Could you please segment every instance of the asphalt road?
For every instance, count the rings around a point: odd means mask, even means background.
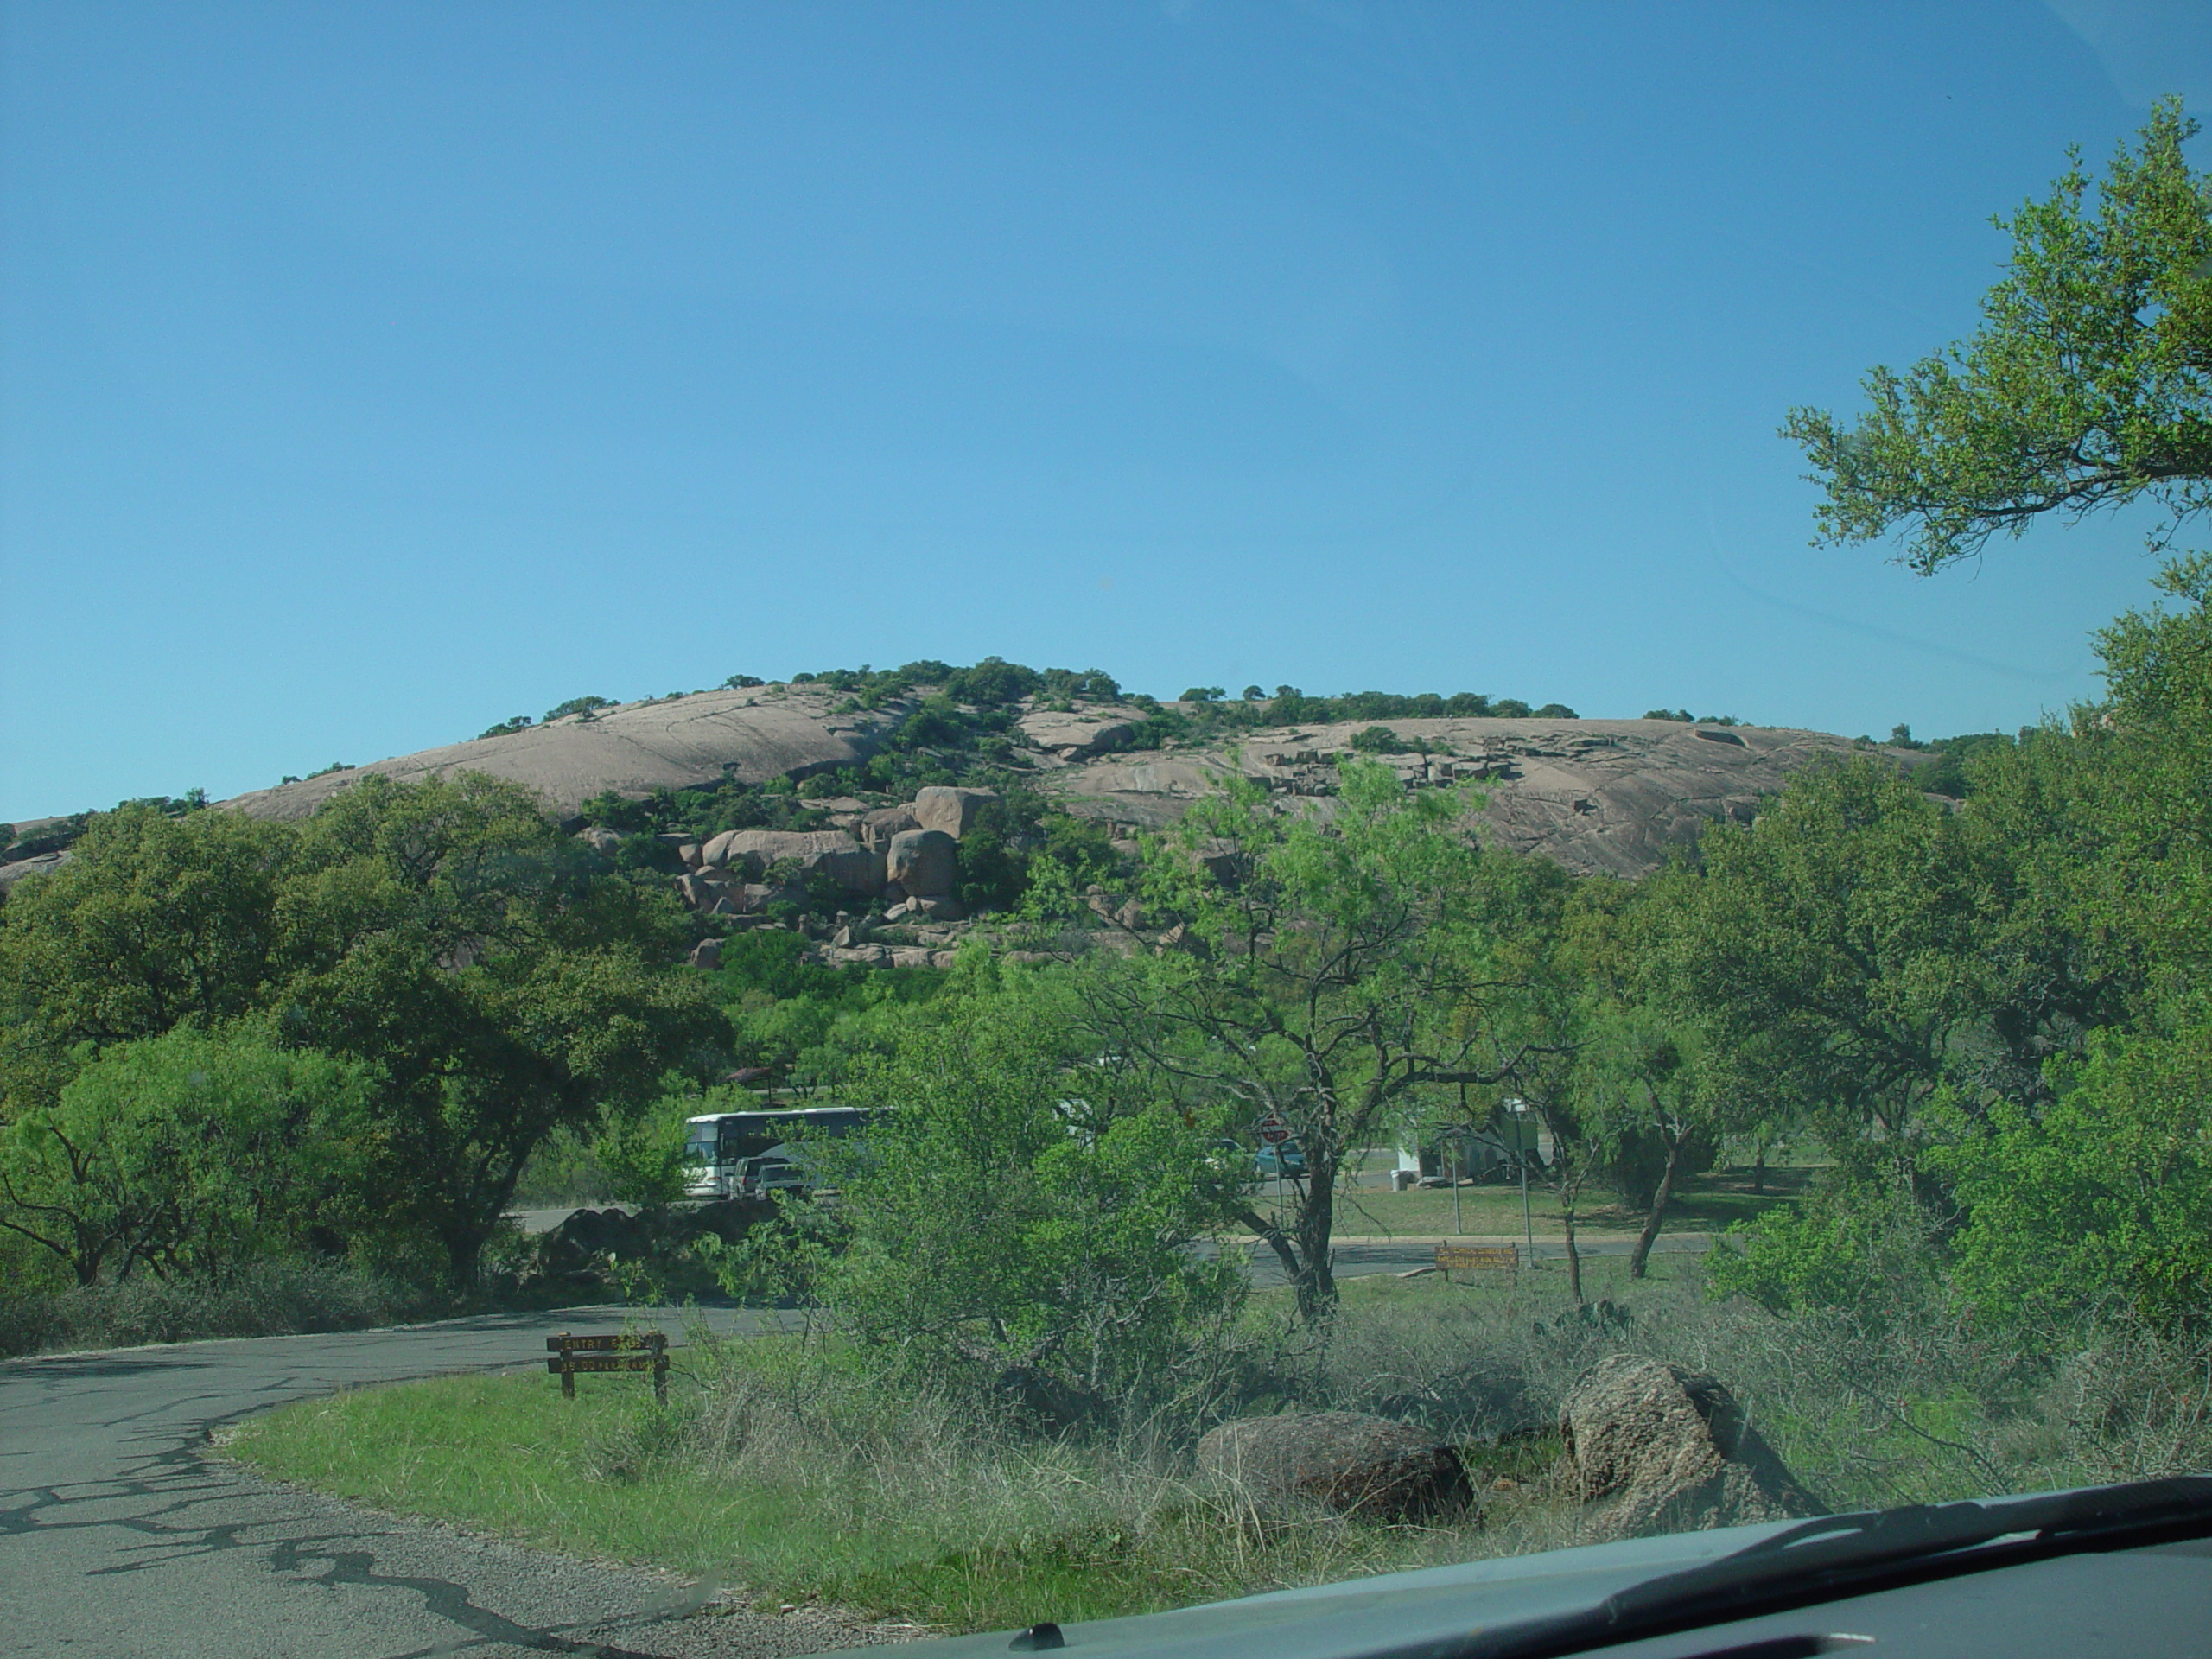
[[[10,1362],[0,1367],[0,1655],[163,1659],[426,1659],[432,1654],[745,1655],[772,1659],[868,1641],[869,1631],[804,1614],[685,1617],[698,1599],[671,1578],[575,1561],[389,1516],[258,1480],[208,1454],[209,1431],[257,1410],[351,1385],[543,1362],[543,1337],[569,1329],[620,1328],[622,1309],[550,1315],[490,1316],[395,1330],[191,1344]],[[757,1317],[721,1311],[709,1320],[725,1330]]]
[[[802,1612],[785,1618],[708,1607],[675,1579],[574,1561],[264,1483],[209,1454],[209,1433],[253,1412],[352,1386],[465,1370],[543,1366],[545,1336],[572,1329],[619,1329],[627,1318],[682,1328],[668,1312],[602,1309],[474,1318],[391,1330],[179,1344],[0,1363],[0,1656],[96,1656],[107,1659],[218,1654],[227,1659],[416,1659],[446,1654],[717,1655],[774,1659],[898,1637]],[[1400,1272],[1433,1264],[1434,1241],[1348,1241],[1338,1249],[1338,1275]],[[766,1316],[724,1308],[705,1315],[719,1330],[755,1328]],[[1255,1282],[1282,1282],[1272,1254],[1254,1249]],[[1700,1234],[1662,1240],[1668,1250],[1704,1249]],[[1592,1255],[1625,1253],[1625,1239],[1587,1243]]]

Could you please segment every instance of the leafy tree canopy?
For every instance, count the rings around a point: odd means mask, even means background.
[[[2075,149],[2049,196],[1994,222],[2013,238],[2007,274],[1982,300],[1983,322],[1974,336],[1900,372],[1878,366],[1862,382],[1870,408],[1849,425],[1817,408],[1792,409],[1781,433],[1802,447],[1827,496],[1816,511],[1821,542],[1862,542],[1906,528],[1904,562],[1923,575],[1976,553],[1999,531],[2017,536],[2044,512],[2079,514],[2148,497],[2167,512],[2152,542],[2163,549],[2181,524],[2212,504],[2212,181],[2190,169],[2182,146],[2199,128],[2171,98],[2158,104],[2135,150],[2121,148],[2094,185]]]

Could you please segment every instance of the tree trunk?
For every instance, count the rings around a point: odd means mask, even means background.
[[[1300,1320],[1310,1322],[1332,1312],[1338,1298],[1333,1277],[1331,1243],[1333,1224],[1333,1200],[1337,1172],[1332,1160],[1317,1157],[1308,1149],[1309,1169],[1304,1187],[1299,1196],[1297,1226],[1300,1253],[1304,1259],[1296,1288]]]
[[[1583,1292],[1580,1260],[1575,1234],[1574,1217],[1571,1206],[1564,1206],[1562,1214],[1566,1256],[1569,1277],[1569,1288],[1577,1308],[1582,1306],[1585,1300]]]
[[[1763,1196],[1767,1151],[1765,1143],[1763,1138],[1757,1146],[1753,1176],[1753,1193]]]
[[[1287,1281],[1295,1284],[1300,1281],[1302,1267],[1294,1243],[1276,1224],[1265,1219],[1255,1210],[1249,1208],[1236,1213],[1236,1217],[1252,1230],[1255,1236],[1274,1250],[1283,1270]]]
[[[1680,1165],[1684,1156],[1688,1135],[1676,1136],[1670,1144],[1667,1163],[1647,1217],[1630,1259],[1630,1274],[1632,1280],[1644,1277],[1649,1255],[1661,1230],[1667,1208],[1670,1203]]]

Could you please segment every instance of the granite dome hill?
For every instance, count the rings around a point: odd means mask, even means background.
[[[366,774],[410,779],[461,771],[479,771],[527,786],[563,818],[582,821],[594,800],[632,799],[728,783],[755,787],[787,782],[840,805],[869,791],[868,764],[897,749],[943,783],[991,782],[977,771],[1020,779],[1076,817],[1109,824],[1117,835],[1164,827],[1233,772],[1258,779],[1291,807],[1327,813],[1338,760],[1363,749],[1398,771],[1411,787],[1478,779],[1486,794],[1485,829],[1499,845],[1550,856],[1574,873],[1645,874],[1715,819],[1744,821],[1799,767],[1858,747],[1852,739],[1806,730],[1666,720],[1503,716],[1272,721],[1281,698],[1229,704],[1029,694],[994,703],[954,702],[955,712],[988,728],[982,746],[960,744],[960,731],[913,733],[947,697],[942,687],[919,683],[871,700],[821,682],[750,686],[587,709],[540,723],[247,793],[221,804],[258,817],[299,819]],[[1881,750],[1901,766],[1924,766],[1931,757],[1908,749]],[[1337,712],[1325,700],[1298,697],[1299,712]]]

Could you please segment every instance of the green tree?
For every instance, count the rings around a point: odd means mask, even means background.
[[[1433,1085],[1497,1082],[1484,1019],[1498,987],[1491,944],[1506,914],[1565,880],[1548,862],[1477,852],[1463,824],[1478,796],[1438,790],[1408,793],[1380,763],[1357,758],[1344,765],[1333,821],[1276,816],[1260,789],[1232,779],[1226,792],[1196,804],[1177,832],[1147,850],[1147,908],[1185,918],[1185,949],[1154,957],[1096,960],[1084,982],[1099,1048],[1142,1067],[1161,1091],[1194,1110],[1228,1105],[1245,1127],[1270,1114],[1289,1128],[1306,1155],[1306,1173],[1292,1178],[1293,1212],[1287,1226],[1248,1205],[1238,1216],[1281,1259],[1305,1317],[1317,1317],[1336,1300],[1330,1249],[1338,1184],[1349,1154],[1396,1124]]]
[[[0,918],[0,1118],[51,1104],[85,1056],[106,1045],[159,1034],[185,1020],[212,1027],[249,1012],[280,968],[276,894],[296,862],[297,836],[291,826],[260,823],[228,811],[200,811],[174,817],[142,805],[92,816],[67,863],[16,887]]]
[[[181,1027],[162,1035],[110,1046],[63,1088],[54,1105],[35,1107],[0,1133],[0,1225],[63,1258],[81,1285],[127,1278],[142,1263],[158,1274],[214,1280],[253,1260],[303,1253],[364,1208],[365,1192],[397,1173],[381,1163],[370,1118],[376,1077],[369,1068],[311,1051],[278,1050],[250,1027],[217,1034]]]
[[[1600,1153],[1607,1174],[1627,1205],[1644,1209],[1645,1219],[1629,1261],[1631,1277],[1642,1277],[1681,1181],[1709,1167],[1725,1136],[1752,1128],[1762,1109],[1758,1097],[1709,1087],[1702,1063],[1702,1043],[1694,1014],[1669,1002],[1664,937],[1675,905],[1696,878],[1675,869],[1639,884],[1584,884],[1572,897],[1561,930],[1586,1004],[1585,1038],[1580,1050],[1580,1096],[1606,1128]]]
[[[440,1239],[454,1279],[467,1281],[530,1154],[553,1131],[643,1110],[661,1095],[671,1066],[707,1069],[729,1032],[702,979],[672,965],[684,934],[667,896],[604,876],[518,788],[474,774],[415,785],[372,778],[337,798],[307,826],[302,871],[282,895],[289,969],[276,1003],[286,1035],[378,1065],[387,1080],[378,1109],[411,1180],[400,1200]]]
[[[1752,827],[1715,825],[1700,840],[1704,876],[1679,888],[1661,937],[1670,1006],[1694,1018],[1704,1047],[1700,1086],[1716,1098],[1760,1102],[1763,1113],[1814,1121],[1840,1159],[1910,1167],[1919,1135],[1916,1113],[1988,1021],[2007,989],[1986,949],[1992,874],[1957,821],[1886,766],[1860,757],[1799,775]]]
[[[1220,1215],[1219,1175],[1205,1159],[1205,1128],[1130,1089],[1127,1070],[1100,1065],[1062,1000],[1018,985],[964,997],[931,1024],[909,1027],[894,1054],[861,1067],[849,1097],[880,1111],[863,1143],[826,1141],[810,1154],[840,1191],[833,1222],[838,1248],[811,1255],[811,1290],[841,1327],[881,1362],[915,1377],[963,1376],[1058,1421],[1106,1417],[1204,1382],[1241,1302],[1242,1274],[1188,1248]]]
[[[2136,944],[2141,969],[2155,989],[2168,993],[2201,984],[2212,961],[2212,558],[2201,555],[2170,563],[2157,585],[2182,605],[2128,613],[2101,632],[2097,642],[2111,696],[2110,708],[2085,715],[2082,723],[2104,752],[2100,788],[2105,847],[2094,896],[2088,907],[2091,925]]]
[[[1960,1285],[1987,1316],[2043,1327],[2115,1300],[2143,1317],[2168,1326],[2202,1323],[2212,1307],[2212,1139],[2208,1138],[2207,1102],[2212,1100],[2212,1013],[2201,1007],[2177,1027],[2102,1031],[2093,1036],[2086,1061],[2061,1066],[2057,1099],[2040,1110],[2001,1104],[1986,1126],[1969,1126],[1955,1143],[1931,1154],[1931,1160],[1952,1182],[1968,1217],[1955,1242]]]
[[[2134,152],[2122,146],[2094,188],[2075,150],[2049,197],[1996,221],[2013,239],[2007,275],[1982,300],[1983,323],[1970,340],[1923,359],[1904,374],[1878,366],[1864,379],[1869,410],[1849,426],[1823,410],[1793,409],[1781,431],[1802,447],[1827,496],[1816,512],[1821,541],[1866,541],[1909,526],[1904,561],[1923,575],[1976,552],[1999,530],[2018,536],[2040,514],[2079,514],[2149,497],[2166,510],[2152,545],[2164,547],[2178,525],[2212,502],[2212,181],[2190,169],[2182,146],[2198,129],[2175,99],[2158,104]]]
[[[0,1070],[11,1118],[56,1103],[74,1074],[105,1047],[188,1027],[207,1030],[257,1014],[281,1047],[319,1049],[374,1070],[376,1135],[404,1174],[384,1187],[373,1229],[423,1230],[438,1240],[453,1277],[466,1281],[530,1151],[556,1127],[588,1128],[656,1100],[670,1068],[712,1069],[728,1036],[703,978],[677,964],[690,936],[668,893],[624,880],[557,829],[524,791],[477,775],[413,785],[367,776],[301,826],[272,826],[217,810],[172,819],[137,808],[96,818],[67,866],[24,885],[0,914]]]

